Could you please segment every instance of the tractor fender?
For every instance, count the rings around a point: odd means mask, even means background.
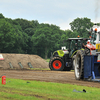
[[[76,52],[75,50],[71,56],[71,58],[73,58],[74,59],[76,54],[78,50],[76,50]],[[85,49],[81,48],[82,51],[85,51],[83,50]]]

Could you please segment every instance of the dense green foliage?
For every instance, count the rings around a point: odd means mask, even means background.
[[[93,24],[90,19],[86,18],[77,18],[73,21],[70,23],[71,29],[72,30],[64,30],[66,31],[59,29],[61,28],[57,26],[52,24],[41,24],[36,20],[29,21],[25,19],[14,19],[5,18],[1,13],[0,16],[0,52],[3,53],[19,53],[36,54],[44,58],[49,58],[52,52],[56,50],[61,48],[62,45],[63,47],[63,40],[67,40],[69,38],[77,37],[79,35],[80,37],[87,38],[89,37],[89,33],[88,35],[89,30],[93,25]]]

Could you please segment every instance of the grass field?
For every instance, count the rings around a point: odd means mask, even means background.
[[[66,84],[56,83],[48,82],[32,81],[26,80],[12,79],[8,79],[7,77],[6,81],[6,85],[4,85],[0,84],[0,100],[95,100],[93,99],[98,100],[100,100],[100,88],[96,88],[92,87],[81,86]],[[82,92],[73,92],[74,88],[75,89],[78,91],[82,91],[84,88],[87,92],[86,93]]]

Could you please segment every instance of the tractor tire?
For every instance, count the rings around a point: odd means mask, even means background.
[[[75,68],[75,59],[76,55],[74,55],[72,59],[72,64],[73,62],[72,66],[72,70],[76,69]]]
[[[57,71],[63,71],[64,67],[64,63],[62,59],[59,57],[54,57],[50,60],[49,64],[49,68],[52,70]]]
[[[74,58],[73,63],[72,70],[76,69],[75,68],[75,60]]]
[[[74,62],[75,66],[74,65],[75,69],[74,67],[75,75],[76,80],[79,80],[84,78],[83,74],[84,76],[84,54],[83,50],[78,50],[75,58],[75,64]]]

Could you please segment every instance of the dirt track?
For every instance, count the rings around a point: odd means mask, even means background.
[[[100,88],[100,83],[96,82],[95,82],[79,81],[75,79],[74,72],[60,71],[38,71],[28,70],[30,69],[28,65],[28,62],[32,62],[31,63],[33,67],[34,68],[38,68],[49,69],[48,62],[47,62],[43,59],[37,55],[20,54],[19,54],[2,54],[4,58],[4,60],[2,61],[0,61],[0,76],[4,74],[5,74],[6,77],[9,78],[21,79],[28,80],[33,80],[42,81],[51,82],[66,83],[81,85],[85,86],[98,87]],[[18,64],[20,61],[23,66],[24,70],[20,68]],[[13,68],[10,68],[9,63],[10,62],[11,62],[13,66]],[[12,70],[9,70],[10,69]]]
[[[54,71],[33,71],[29,70],[31,71],[25,70],[0,70],[0,75],[5,74],[6,77],[9,78],[21,79],[28,80],[33,80],[42,81],[51,82],[66,83],[75,84],[84,86],[99,87],[100,89],[100,83],[98,82],[93,82],[81,81],[75,80],[74,72],[68,72]]]

